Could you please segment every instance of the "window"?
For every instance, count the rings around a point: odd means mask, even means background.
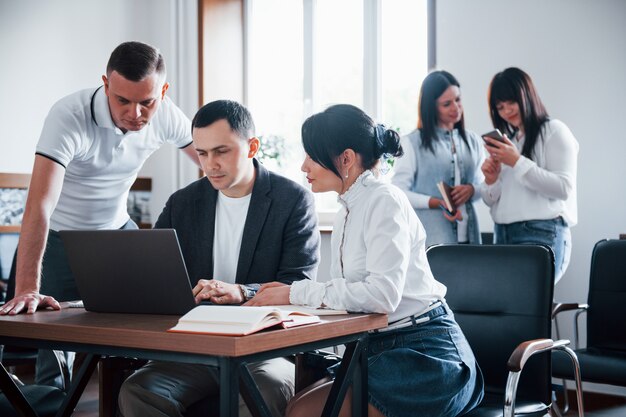
[[[382,44],[382,122],[398,130],[401,135],[406,134],[415,129],[417,125],[417,105],[419,90],[422,81],[428,73],[427,5],[427,1],[395,0],[383,0],[382,5],[382,25],[383,29]]]
[[[255,121],[257,134],[261,140],[263,150],[284,144],[280,167],[272,158],[265,158],[264,163],[271,169],[275,169],[291,178],[300,179],[299,165],[288,162],[300,159],[298,142],[300,129],[304,115],[303,72],[303,4],[299,1],[271,0],[251,0],[247,10],[248,17],[246,27],[247,34],[246,85],[247,106],[250,110]]]
[[[363,103],[364,45],[363,32],[363,0],[319,0],[315,2],[312,33],[314,50],[313,55],[313,107],[313,112],[318,112],[333,104],[346,103],[362,107]]]
[[[284,154],[279,167],[270,152],[264,163],[301,183],[304,178],[299,169],[303,156],[300,140],[300,128],[304,119],[332,104],[349,103],[362,108],[376,120],[405,134],[414,129],[417,122],[417,100],[419,87],[428,70],[427,0],[247,0],[244,21],[246,37],[245,58],[245,98],[257,125],[257,134],[261,136],[262,146],[277,147]],[[318,210],[333,212],[337,209],[335,195],[316,195]]]

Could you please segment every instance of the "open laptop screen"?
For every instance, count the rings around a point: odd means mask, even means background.
[[[60,231],[71,269],[86,310],[95,312],[182,315],[195,306],[192,290],[175,230],[171,229],[135,229],[133,230],[98,230]]]

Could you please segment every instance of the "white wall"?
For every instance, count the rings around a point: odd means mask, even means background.
[[[198,99],[197,62],[197,13],[195,1],[175,0],[0,0],[0,89],[2,96],[0,103],[0,125],[3,129],[0,139],[0,172],[31,173],[36,144],[45,118],[52,104],[62,97],[83,88],[94,88],[100,85],[110,53],[119,43],[129,40],[140,40],[158,47],[165,57],[170,85],[169,94],[190,118],[196,112]],[[180,161],[179,152],[171,147],[164,147],[150,158],[139,175],[153,177],[153,196],[151,209],[153,218],[160,213],[166,199],[173,191],[197,176],[197,171],[186,161]]]
[[[622,127],[626,111],[626,27],[623,23],[626,16],[626,2],[619,0],[472,0],[437,0],[437,67],[448,70],[458,78],[461,84],[468,128],[480,133],[491,129],[486,96],[489,81],[495,73],[509,66],[519,66],[531,75],[551,116],[562,120],[570,127],[580,144],[578,175],[578,194],[579,224],[572,229],[573,239],[572,261],[566,274],[554,290],[556,300],[586,302],[591,251],[595,242],[604,238],[617,238],[620,233],[626,233],[626,219],[622,214],[626,208],[626,165],[624,161],[626,146]],[[573,338],[568,315],[562,327],[566,338]],[[483,231],[492,225],[485,209],[481,217]],[[624,389],[613,391],[626,394]]]

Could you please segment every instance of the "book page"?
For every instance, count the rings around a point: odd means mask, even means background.
[[[456,209],[452,201],[451,193],[452,189],[448,184],[442,181],[441,181],[437,183],[437,186],[441,194],[445,204],[447,210],[453,213]]]
[[[179,319],[179,323],[188,322],[213,323],[223,323],[236,324],[234,323],[253,325],[257,323],[267,316],[272,314],[280,318],[281,314],[272,307],[258,307],[236,306],[201,305],[195,307]]]
[[[192,333],[205,334],[228,335],[235,335],[239,336],[249,334],[255,331],[250,325],[238,323],[211,323],[189,322],[180,323],[168,330],[170,332],[177,332]]]
[[[309,315],[290,314],[288,319],[279,324],[284,328],[289,328],[316,323],[320,323],[321,319],[317,316]]]
[[[278,309],[285,311],[296,312],[320,316],[327,315],[339,315],[350,314],[345,310],[338,310],[323,308],[313,308],[305,306],[297,305],[282,305],[268,306],[270,307]]]

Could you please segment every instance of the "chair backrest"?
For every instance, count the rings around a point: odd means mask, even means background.
[[[590,348],[626,351],[626,290],[626,240],[602,240],[596,243],[592,253],[588,299],[589,308],[587,314],[587,347]]]
[[[554,275],[554,263],[552,251],[548,247],[532,245],[436,245],[428,248],[427,255],[434,277],[448,287],[446,299],[472,348],[483,373],[486,393],[499,395],[504,393],[508,373],[507,361],[515,348],[523,341],[551,337],[551,315]],[[550,375],[550,355],[538,355],[530,359],[523,371],[518,390],[518,398],[550,403],[551,380]]]

